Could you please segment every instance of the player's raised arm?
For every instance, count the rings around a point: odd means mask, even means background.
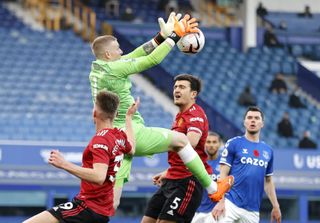
[[[198,32],[198,24],[195,18],[191,18],[190,15],[186,14],[183,19],[179,20],[174,16],[174,30],[168,38],[148,55],[132,59],[122,59],[108,63],[109,67],[116,73],[120,76],[124,76],[125,77],[132,74],[139,73],[161,63],[163,59],[167,56],[172,49],[180,39],[180,38],[189,33]]]
[[[128,54],[122,56],[122,59],[130,59],[148,55],[149,54],[158,46],[163,42],[164,42],[166,38],[170,35],[171,35],[174,30],[175,16],[178,21],[179,21],[182,15],[180,13],[176,15],[176,13],[175,12],[171,12],[168,18],[167,22],[165,22],[163,18],[159,17],[158,20],[160,30],[155,37],[154,37],[149,41],[136,48],[135,50]]]
[[[126,130],[125,130],[128,140],[130,143],[132,148],[129,154],[133,155],[135,152],[135,141],[133,129],[132,124],[132,118],[136,112],[140,104],[140,98],[138,97],[136,101],[128,108],[126,115],[126,119],[125,124],[126,122]]]

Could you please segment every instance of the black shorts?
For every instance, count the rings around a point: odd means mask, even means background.
[[[109,222],[109,218],[108,216],[104,216],[96,213],[86,206],[85,202],[75,198],[71,202],[67,202],[54,207],[48,210],[54,217],[58,219],[60,223],[105,223]]]
[[[173,221],[181,223],[186,223],[191,221],[197,209],[201,202],[202,198],[203,188],[197,179],[193,176],[182,179],[176,180],[167,179],[163,181],[163,184],[157,192],[153,196],[149,202],[145,215],[152,218],[157,219]]]

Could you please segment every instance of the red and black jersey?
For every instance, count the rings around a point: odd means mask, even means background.
[[[193,104],[189,109],[184,112],[176,114],[176,118],[174,124],[173,122],[172,130],[177,131],[183,133],[187,135],[188,132],[195,132],[201,134],[201,137],[196,147],[194,148],[203,162],[208,173],[211,174],[213,169],[207,164],[207,155],[205,151],[205,144],[208,133],[208,121],[205,113],[201,107],[197,104]],[[176,152],[168,152],[168,162],[170,166],[167,172],[167,179],[180,179],[188,177],[192,175],[192,174],[187,168]]]
[[[116,128],[110,129],[106,128],[98,132],[92,139],[84,151],[82,161],[82,167],[87,168],[93,168],[93,163],[103,163],[108,165],[108,169],[106,179],[103,185],[96,184],[83,180],[81,181],[81,185],[80,192],[77,196],[78,199],[85,201],[88,207],[97,213],[102,215],[109,216],[114,215],[113,200],[113,188],[115,180],[115,176],[120,166],[125,153],[131,152],[131,145],[128,141],[125,132],[121,130]]]

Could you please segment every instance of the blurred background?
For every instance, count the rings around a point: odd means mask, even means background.
[[[320,222],[320,34],[320,0],[123,0],[1,0],[0,5],[0,202],[0,223],[18,223],[32,215],[72,198],[79,190],[79,180],[66,173],[50,167],[46,162],[51,149],[60,149],[68,160],[81,165],[81,157],[83,149],[94,133],[94,126],[91,119],[92,103],[88,76],[93,58],[89,44],[97,35],[111,34],[116,36],[124,52],[128,52],[152,38],[159,30],[157,17],[166,18],[171,11],[189,13],[200,20],[200,27],[207,39],[202,52],[191,56],[182,54],[178,49],[173,50],[160,65],[141,74],[133,76],[133,95],[140,96],[142,103],[140,109],[147,126],[170,127],[177,110],[171,100],[173,76],[182,73],[190,73],[203,79],[204,88],[197,102],[206,110],[211,129],[221,134],[224,140],[243,133],[242,119],[247,105],[258,105],[265,113],[266,121],[261,138],[274,148],[275,181],[284,223]],[[167,154],[161,154],[150,158],[135,158],[130,183],[126,184],[119,209],[110,222],[140,222],[148,200],[157,188],[151,184],[151,176],[167,168]],[[269,222],[271,207],[268,199],[264,199],[261,209],[261,222]]]

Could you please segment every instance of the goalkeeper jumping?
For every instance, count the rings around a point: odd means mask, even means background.
[[[92,63],[90,75],[92,98],[96,96],[99,91],[106,90],[116,93],[120,99],[120,106],[118,111],[118,115],[114,121],[115,127],[121,128],[125,128],[125,117],[127,108],[135,101],[131,94],[131,83],[129,76],[143,71],[159,64],[174,47],[181,37],[189,33],[198,32],[198,24],[195,19],[186,14],[180,21],[181,15],[172,12],[169,17],[166,24],[162,18],[158,19],[161,30],[153,39],[140,46],[130,53],[125,55],[123,53],[116,38],[110,35],[101,36],[96,38],[92,44],[92,51],[96,58]],[[231,176],[218,184],[211,179],[206,170],[202,161],[189,142],[187,136],[181,133],[167,129],[154,127],[145,127],[143,118],[137,110],[132,120],[136,143],[136,149],[135,156],[144,156],[171,151],[176,152],[186,166],[207,190],[210,197],[213,201],[220,200],[226,191],[228,191],[233,183],[233,177]],[[127,156],[124,160],[116,176],[114,200],[114,205],[115,209],[119,206],[123,184],[128,181],[132,162],[132,157]]]

